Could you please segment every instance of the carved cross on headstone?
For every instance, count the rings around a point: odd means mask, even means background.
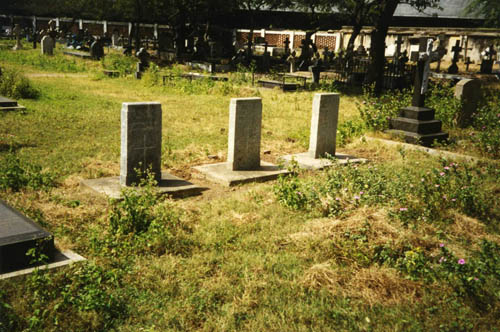
[[[419,59],[417,65],[417,72],[415,77],[414,92],[412,103],[412,106],[419,107],[424,107],[425,101],[425,93],[427,92],[430,73],[430,63],[439,60],[439,54],[433,51],[433,39],[428,38],[420,38]]]
[[[448,73],[450,74],[454,74],[458,73],[458,68],[457,64],[459,59],[460,52],[461,52],[463,48],[460,46],[460,42],[461,41],[457,40],[455,45],[452,49],[453,54],[454,53],[452,61],[452,65],[448,68]]]
[[[472,46],[470,49],[468,46],[469,40],[467,35],[464,35],[462,39],[462,43],[464,51],[464,58],[467,58],[468,56],[468,50],[473,50]]]
[[[471,57],[466,57],[465,66],[466,64],[466,71],[469,71],[469,67],[471,63],[472,64],[473,63],[470,58]]]

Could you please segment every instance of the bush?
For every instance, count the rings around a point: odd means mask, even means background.
[[[487,104],[478,110],[473,119],[473,126],[476,132],[472,134],[472,140],[475,146],[484,152],[495,158],[500,158],[500,98],[497,96],[491,98]]]
[[[443,122],[443,124],[450,128],[454,128],[456,125],[456,121],[459,110],[460,112],[461,105],[459,100],[455,98],[454,93],[454,86],[448,86],[444,83],[440,82],[433,82],[429,85],[429,89],[428,96],[426,102],[427,107],[435,109],[435,117]]]
[[[111,200],[112,208],[109,218],[112,236],[102,240],[96,240],[98,250],[111,250],[114,254],[118,251],[127,252],[132,252],[136,255],[142,252],[153,252],[159,255],[169,252],[174,254],[185,255],[190,252],[194,241],[189,240],[189,235],[192,231],[190,227],[182,221],[180,212],[169,201],[161,201],[155,188],[155,182],[149,174],[138,188],[129,188],[122,191],[123,201]]]
[[[33,85],[30,80],[23,76],[20,72],[12,70],[5,70],[0,76],[0,95],[1,95],[15,99],[22,99],[20,98],[29,99],[33,99],[39,97],[39,92]]]
[[[104,69],[113,70],[119,71],[121,76],[126,76],[126,75],[134,73],[137,60],[135,57],[126,56],[117,54],[107,54],[101,61]]]
[[[144,85],[149,87],[153,86],[157,86],[162,84],[162,79],[159,67],[155,63],[151,63],[149,68],[145,71],[142,77],[142,81]]]
[[[368,129],[377,130],[384,130],[389,128],[389,119],[396,116],[400,108],[411,105],[411,94],[408,90],[401,91],[397,90],[385,92],[382,96],[378,97],[373,94],[373,87],[368,87],[364,89],[360,104],[358,102],[358,107],[360,114]]]

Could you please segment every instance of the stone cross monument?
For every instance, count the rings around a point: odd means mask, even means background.
[[[458,68],[457,64],[459,60],[459,55],[463,48],[460,46],[460,42],[461,41],[457,40],[455,45],[452,49],[453,55],[454,53],[451,66],[448,69],[448,73],[451,74],[457,74],[458,72]]]
[[[448,134],[441,131],[443,123],[439,120],[435,120],[435,109],[425,108],[425,93],[427,92],[430,70],[430,63],[436,61],[439,57],[439,52],[432,52],[433,44],[433,39],[421,38],[420,40],[419,59],[417,65],[417,73],[415,77],[414,92],[412,102],[412,106],[403,108],[399,111],[399,116],[390,120],[390,132],[403,136],[407,142],[414,143],[427,146],[431,146],[436,140],[441,141],[447,140]]]

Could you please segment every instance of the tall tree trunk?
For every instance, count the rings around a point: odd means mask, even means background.
[[[371,34],[371,47],[370,52],[371,62],[367,77],[367,81],[370,83],[375,83],[375,88],[374,92],[376,95],[380,95],[383,89],[385,58],[385,49],[386,47],[385,42],[390,24],[395,11],[400,0],[381,0],[382,4],[380,5],[381,11],[375,23],[375,27]]]
[[[361,31],[362,27],[362,25],[358,24],[354,25],[353,26],[353,30],[348,42],[347,51],[348,54],[350,54],[354,51],[355,41],[356,39],[359,35]]]

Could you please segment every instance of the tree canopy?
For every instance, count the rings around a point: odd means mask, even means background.
[[[496,27],[500,27],[500,0],[472,0],[468,7],[466,9],[467,12],[480,16],[485,18],[485,21],[488,26]]]

